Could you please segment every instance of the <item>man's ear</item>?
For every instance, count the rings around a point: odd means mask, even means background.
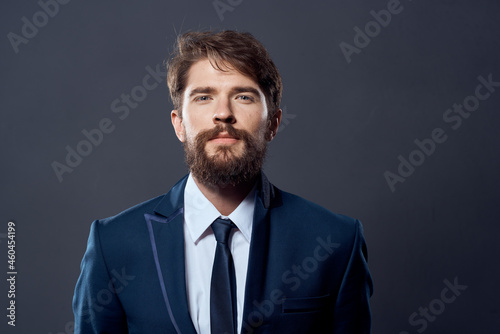
[[[177,138],[182,142],[184,142],[186,137],[185,134],[184,127],[182,124],[182,117],[179,112],[178,110],[172,110],[171,115],[171,119]]]
[[[273,140],[277,133],[281,120],[282,115],[282,111],[281,109],[277,109],[275,113],[271,118],[269,121],[269,134],[268,141],[269,141]]]

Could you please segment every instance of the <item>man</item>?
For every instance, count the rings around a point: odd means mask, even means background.
[[[366,249],[360,221],[333,213],[301,198],[280,190],[270,183],[261,170],[267,145],[276,135],[281,119],[280,103],[282,87],[279,73],[264,47],[249,34],[230,31],[218,32],[189,32],[179,38],[177,48],[168,65],[168,84],[174,107],[171,117],[175,133],[184,146],[189,175],[180,180],[168,193],[133,207],[113,217],[93,222],[74,297],[75,333],[353,333],[370,333],[369,297],[372,293],[372,283],[366,262]]]

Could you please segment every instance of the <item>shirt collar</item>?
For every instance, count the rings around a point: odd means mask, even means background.
[[[225,218],[203,194],[200,190],[199,190],[190,173],[184,191],[184,219],[188,230],[192,240],[195,244],[206,235],[211,233],[208,229],[214,220],[220,217]],[[255,206],[256,186],[255,184],[251,191],[232,213],[227,217],[234,223],[241,232],[247,241],[250,242],[253,222],[253,218]]]

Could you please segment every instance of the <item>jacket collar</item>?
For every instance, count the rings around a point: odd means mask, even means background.
[[[154,210],[155,215],[145,214],[146,221],[152,247],[157,273],[168,314],[177,332],[196,334],[188,310],[185,274],[185,262],[183,228],[184,191],[188,176],[187,175],[177,182],[172,188],[160,201]],[[269,239],[269,208],[281,205],[280,193],[268,180],[262,171],[259,176],[252,231],[252,240],[247,275],[243,319],[247,319],[254,307],[251,301],[260,298],[264,288],[265,267],[268,259]]]
[[[184,207],[184,192],[185,186],[189,175],[185,175],[184,177],[175,184],[167,194],[165,194],[157,206],[155,207],[154,212],[157,214],[167,218],[176,212]]]
[[[188,176],[186,175],[174,185],[168,193],[164,195],[159,204],[155,207],[154,212],[157,214],[167,218],[184,207],[184,191]],[[269,181],[266,175],[261,171],[258,179],[257,196],[262,202],[263,207],[267,209],[272,206],[278,206],[281,204],[281,200],[275,187]]]

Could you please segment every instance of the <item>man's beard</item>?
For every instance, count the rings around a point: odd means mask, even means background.
[[[260,141],[245,130],[236,129],[230,125],[225,125],[218,124],[214,128],[200,132],[194,139],[194,143],[189,143],[187,139],[184,144],[186,162],[192,175],[200,182],[206,185],[213,186],[223,186],[230,185],[234,186],[239,184],[253,181],[260,171],[264,162],[267,148],[267,142],[263,139]],[[244,143],[243,149],[238,156],[235,149],[232,145],[220,145],[215,147],[215,151],[212,156],[208,156],[206,149],[206,145],[209,140],[215,138],[219,133],[225,131],[232,137],[237,138]]]

